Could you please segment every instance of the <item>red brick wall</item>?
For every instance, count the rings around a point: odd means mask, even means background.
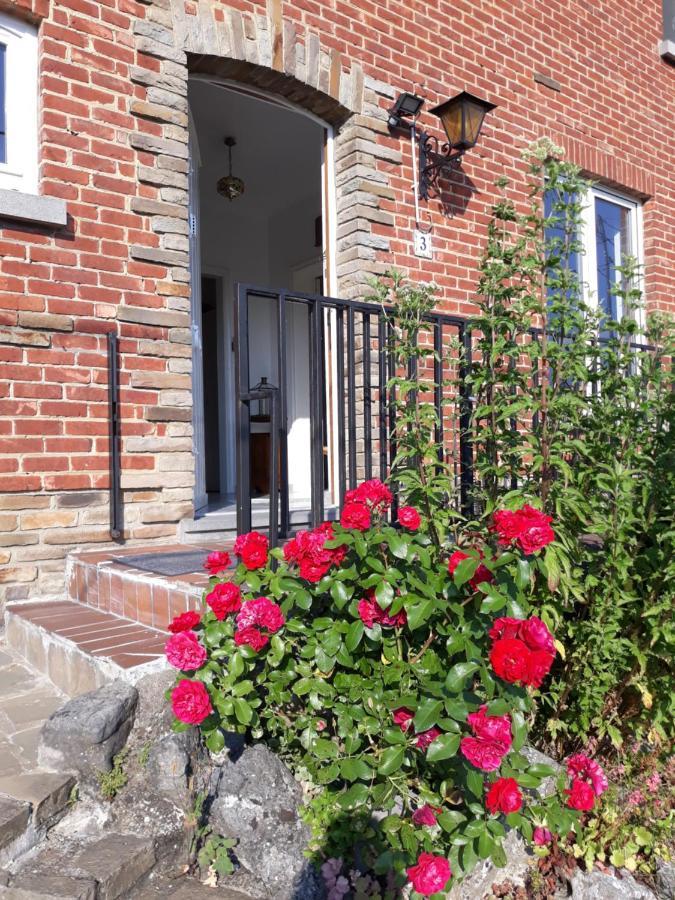
[[[175,537],[177,521],[191,510],[193,473],[191,460],[189,311],[187,274],[185,106],[185,49],[250,60],[312,82],[334,101],[330,115],[354,112],[343,129],[341,161],[373,172],[378,207],[358,207],[338,191],[338,229],[363,216],[368,242],[338,256],[339,288],[348,296],[358,292],[364,274],[392,265],[439,283],[444,309],[470,313],[477,263],[497,177],[506,174],[523,193],[522,148],[535,137],[549,136],[594,177],[643,199],[647,304],[672,311],[675,282],[675,68],[659,58],[661,0],[510,0],[456,0],[438,3],[385,0],[180,2],[176,0],[0,0],[0,6],[40,22],[41,192],[67,201],[68,226],[59,230],[0,221],[0,578],[10,598],[60,590],[63,557],[70,547],[108,541],[108,461],[105,332],[114,328],[120,336],[123,433],[122,464],[127,538],[137,542]],[[433,226],[434,261],[421,261],[411,254],[413,214],[409,143],[386,132],[384,112],[394,94],[416,83],[431,105],[465,88],[497,102],[477,147],[465,156],[462,176],[450,189],[446,216],[438,200],[429,203],[424,214]],[[176,104],[156,98],[160,82],[175,92]],[[559,92],[534,80],[537,73],[559,82]],[[426,114],[422,122],[438,134],[437,121]]]

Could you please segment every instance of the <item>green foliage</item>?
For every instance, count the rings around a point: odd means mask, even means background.
[[[211,886],[215,886],[217,880],[233,874],[235,869],[231,851],[236,845],[237,841],[215,834],[212,829],[204,819],[204,803],[206,799],[206,794],[199,792],[195,797],[194,806],[191,814],[186,821],[186,826],[194,826],[194,831],[190,851],[190,860],[196,861],[200,871],[204,875],[210,880]]]
[[[128,781],[128,777],[124,769],[125,762],[129,751],[126,746],[118,754],[114,756],[111,770],[108,772],[98,771],[99,786],[102,797],[111,802],[115,797],[126,785]]]
[[[432,541],[428,519],[418,532],[395,528],[375,514],[367,531],[347,530],[336,524],[327,549],[345,548],[346,556],[316,583],[304,582],[280,550],[271,551],[278,567],[266,565],[251,572],[240,562],[231,579],[242,588],[244,602],[262,595],[278,603],[287,621],[260,652],[235,642],[236,615],[218,620],[207,605],[196,630],[208,653],[208,660],[190,677],[206,685],[215,711],[199,725],[212,752],[222,749],[226,730],[242,733],[272,746],[301,778],[312,798],[306,815],[314,830],[315,852],[353,858],[355,842],[365,866],[381,874],[394,871],[402,884],[403,872],[423,851],[446,854],[456,878],[470,870],[478,859],[491,857],[497,865],[504,865],[504,825],[486,811],[483,795],[498,775],[515,779],[523,791],[524,807],[508,821],[530,838],[534,822],[545,821],[563,834],[577,828],[578,814],[565,806],[562,790],[543,800],[533,793],[548,773],[516,752],[525,742],[535,691],[499,680],[490,667],[488,655],[495,599],[505,615],[523,617],[540,608],[548,574],[543,557],[501,551],[487,534],[480,547],[495,581],[479,590],[469,584],[480,562],[478,550],[449,576],[447,558],[452,547]],[[460,753],[460,740],[469,734],[467,716],[485,704],[492,715],[511,715],[514,752],[504,754],[499,772],[482,772]],[[404,610],[408,623],[397,626],[363,620],[358,606],[370,589],[372,601],[390,618]],[[413,825],[411,812],[426,803],[442,811],[434,828]],[[409,727],[401,728],[394,720],[394,712],[405,707],[413,712]],[[418,743],[419,736],[435,728],[439,735],[426,746]]]
[[[152,746],[152,741],[148,740],[143,744],[138,753],[138,762],[140,766],[145,767],[148,762],[150,753]]]
[[[622,268],[615,292],[625,313],[621,321],[609,321],[587,306],[574,259],[584,252],[579,237],[586,183],[575,166],[560,159],[559,149],[543,141],[526,154],[530,183],[529,206],[524,212],[505,196],[494,208],[481,268],[477,317],[479,361],[472,366],[471,385],[476,398],[472,427],[476,450],[476,503],[488,515],[497,504],[531,501],[554,517],[558,543],[546,553],[552,597],[548,609],[568,650],[541,710],[539,723],[558,752],[583,745],[592,737],[619,746],[628,732],[672,735],[673,711],[672,664],[675,636],[672,613],[675,584],[673,414],[670,363],[673,352],[672,323],[660,315],[647,316],[644,328],[638,270],[631,260]],[[542,210],[545,190],[552,200],[548,217]]]

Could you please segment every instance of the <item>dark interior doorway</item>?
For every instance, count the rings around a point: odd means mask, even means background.
[[[218,324],[219,283],[217,278],[204,275],[201,280],[202,330],[202,344],[205,440],[205,477],[207,494],[220,494],[220,458],[219,417],[220,399],[219,395]]]

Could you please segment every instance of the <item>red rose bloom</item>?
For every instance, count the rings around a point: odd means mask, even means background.
[[[221,621],[229,614],[240,610],[242,605],[241,594],[240,587],[231,582],[222,583],[216,584],[214,588],[206,597],[206,602],[209,606],[218,620]]]
[[[368,590],[366,598],[361,599],[358,604],[358,610],[359,616],[367,628],[371,628],[377,623],[384,627],[403,627],[407,622],[407,616],[404,608],[392,616],[388,615],[385,611],[381,609],[375,598],[373,590]]]
[[[522,794],[515,779],[511,778],[499,778],[495,783],[491,785],[486,797],[486,806],[493,815],[500,812],[506,814],[517,812],[522,806]]]
[[[248,570],[254,570],[260,568],[266,564],[269,546],[267,537],[257,531],[252,531],[247,534],[239,535],[236,539],[234,546],[234,552]]]
[[[442,734],[441,730],[434,725],[432,728],[416,734],[416,745],[419,749],[426,750],[432,742]]]
[[[500,638],[507,638],[511,639],[520,637],[520,630],[523,620],[516,619],[508,617],[501,617],[496,619],[488,633],[490,638],[494,641]]]
[[[510,683],[528,683],[528,664],[531,651],[520,639],[503,638],[494,642],[489,655],[492,666],[497,676]]]
[[[461,752],[468,761],[477,768],[483,771],[495,771],[500,767],[505,751],[500,743],[491,741],[487,741],[474,737],[464,737],[460,743]]]
[[[375,511],[381,512],[392,504],[392,495],[388,488],[378,479],[371,479],[361,484],[355,489],[348,491],[345,495],[345,503],[357,502],[365,504]]]
[[[190,630],[197,626],[201,621],[201,617],[199,613],[195,611],[187,611],[175,617],[168,626],[168,630],[174,634]]]
[[[215,551],[209,554],[204,564],[204,568],[208,571],[210,575],[215,575],[229,567],[231,563],[231,557],[227,552],[221,551]]]
[[[555,658],[553,654],[538,650],[536,651],[531,651],[527,663],[527,679],[525,683],[536,688],[539,688],[548,674]]]
[[[332,549],[325,548],[325,543],[335,537],[334,528],[332,522],[326,522],[311,531],[301,531],[291,540],[284,545],[284,557],[288,563],[295,562],[299,567],[300,576],[311,583],[316,583],[325,575],[332,566],[340,566],[347,552],[347,546],[342,546]]]
[[[193,671],[198,669],[205,663],[207,656],[206,650],[192,631],[182,631],[169,638],[165,645],[165,652],[168,662],[174,667],[183,671]]]
[[[410,709],[403,707],[394,710],[392,715],[394,723],[398,725],[403,732],[407,731],[411,722],[414,718],[414,713]]]
[[[450,864],[445,857],[439,856],[425,852],[420,854],[416,865],[407,869],[408,878],[415,891],[424,896],[429,896],[444,889],[452,874]]]
[[[237,645],[248,645],[257,653],[266,646],[269,641],[268,636],[264,634],[257,628],[253,626],[247,626],[236,631],[234,635],[234,640]]]
[[[432,826],[436,824],[436,808],[432,807],[428,804],[424,804],[424,805],[415,810],[412,815],[412,821],[415,825],[422,826]]]
[[[494,575],[481,563],[478,567],[469,581],[470,587],[475,591],[480,583],[490,583],[494,581]],[[448,573],[453,576],[460,562],[469,558],[469,554],[465,553],[460,550],[455,550],[448,560]],[[480,556],[484,557],[481,551]]]
[[[463,738],[460,744],[461,752],[472,765],[484,771],[493,771],[499,768],[503,757],[509,752],[512,744],[511,721],[509,715],[499,716],[490,716],[486,714],[487,706],[482,706],[476,713],[468,714],[467,721],[475,736]]]
[[[572,783],[572,789],[565,789],[564,793],[568,795],[567,804],[569,808],[581,811],[589,811],[593,809],[595,800],[595,793],[592,786],[581,779],[575,778]]]
[[[171,696],[172,709],[175,716],[179,721],[193,725],[198,725],[211,714],[213,710],[207,688],[202,682],[182,679],[172,691]]]
[[[367,531],[371,524],[371,515],[370,510],[366,504],[358,501],[347,502],[343,508],[340,521],[341,526],[346,529],[353,529],[361,531]]]
[[[520,627],[519,636],[532,651],[544,651],[551,654],[555,654],[555,648],[553,636],[546,625],[540,618],[533,616],[519,623]]]
[[[579,753],[570,757],[567,762],[567,772],[571,777],[576,778],[590,782],[596,796],[600,796],[608,787],[608,782],[605,774],[601,766],[594,760],[583,754]]]
[[[552,542],[555,538],[554,532],[550,525],[552,518],[526,504],[519,511],[501,510],[494,513],[491,530],[498,534],[498,541],[500,545],[507,546],[515,541],[526,554],[531,554]]]
[[[421,518],[419,512],[413,507],[408,506],[400,508],[398,515],[398,521],[401,526],[411,531],[415,531],[421,526]]]
[[[553,835],[550,830],[544,827],[538,826],[534,828],[533,836],[534,844],[538,846],[544,846],[552,842]]]
[[[509,715],[493,716],[487,715],[487,705],[482,705],[478,711],[467,716],[467,721],[476,737],[488,741],[500,742],[505,748],[505,752],[509,750],[512,742],[511,727],[511,720]]]
[[[277,604],[265,597],[259,597],[255,599],[245,601],[236,619],[237,627],[241,629],[251,626],[256,626],[264,628],[271,633],[276,633],[285,623],[285,618],[280,608]]]

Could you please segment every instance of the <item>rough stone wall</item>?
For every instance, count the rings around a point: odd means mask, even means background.
[[[60,590],[63,557],[70,547],[108,542],[108,423],[105,333],[114,329],[120,337],[123,490],[126,539],[135,543],[174,538],[179,519],[192,510],[191,366],[187,226],[187,78],[190,71],[213,72],[270,88],[309,107],[339,128],[336,145],[338,293],[348,298],[361,294],[366,276],[393,265],[440,284],[441,305],[449,312],[470,313],[478,257],[498,175],[510,176],[524,202],[524,171],[518,155],[524,144],[543,134],[562,144],[592,177],[643,199],[647,299],[651,306],[674,309],[675,203],[672,162],[675,157],[675,68],[659,58],[661,0],[600,0],[596,3],[474,0],[412,4],[405,0],[149,0],[0,0],[0,7],[40,23],[41,193],[66,200],[69,222],[63,230],[0,220],[0,581],[10,599]],[[409,138],[386,131],[386,109],[398,92],[415,86],[433,104],[465,87],[500,104],[441,201],[428,203],[423,217],[434,226],[434,260],[419,260],[412,253],[412,174]],[[438,122],[425,111],[423,125],[438,134]]]

